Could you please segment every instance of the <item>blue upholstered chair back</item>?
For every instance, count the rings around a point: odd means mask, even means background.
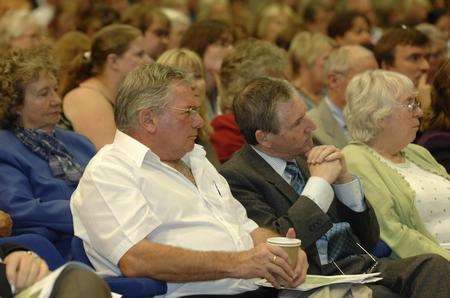
[[[157,295],[161,295],[167,293],[167,284],[164,282],[148,278],[134,278],[110,276],[111,277],[103,277],[108,284],[113,292],[123,295],[123,298],[136,298],[151,297]],[[75,236],[72,241],[71,250],[72,255],[75,261],[78,261],[90,266],[93,267],[85,252],[82,240]]]

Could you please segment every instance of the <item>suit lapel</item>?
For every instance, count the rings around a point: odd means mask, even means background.
[[[247,159],[254,170],[260,174],[269,183],[273,184],[281,194],[282,193],[292,204],[296,202],[299,196],[295,191],[275,170],[249,145],[245,145],[242,151],[243,157]]]
[[[343,147],[347,144],[348,140],[335,118],[333,116],[325,100],[322,100],[318,108],[321,119],[321,121],[324,125],[323,129],[324,129],[327,134],[338,143],[339,147]]]

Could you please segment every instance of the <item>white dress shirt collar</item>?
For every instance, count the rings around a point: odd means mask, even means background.
[[[133,160],[138,167],[141,167],[144,161],[150,162],[154,162],[155,160],[160,162],[159,156],[152,152],[148,147],[132,137],[124,133],[119,130],[116,130],[113,146],[122,151],[132,160]],[[207,155],[202,146],[195,144],[193,150],[185,154],[182,159],[190,168],[191,166],[191,160],[194,158],[202,158]],[[121,150],[121,148],[127,148],[126,151]]]
[[[274,169],[281,177],[285,178],[285,170],[287,163],[286,161],[280,158],[271,156],[265,153],[260,150],[255,146],[250,146]],[[289,181],[286,182],[290,183],[290,178],[289,176]]]

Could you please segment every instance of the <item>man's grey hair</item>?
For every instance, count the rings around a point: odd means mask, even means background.
[[[236,98],[234,102],[234,111],[236,121],[247,142],[252,145],[258,144],[255,134],[257,130],[278,134],[280,125],[280,119],[278,119],[277,108],[279,102],[287,102],[293,99],[295,92],[295,88],[286,80],[268,77],[260,77],[251,81],[245,86],[240,94]]]
[[[138,122],[138,114],[140,110],[146,109],[150,109],[158,113],[165,108],[169,101],[169,87],[172,83],[183,82],[191,85],[191,79],[183,70],[161,64],[155,63],[154,64],[141,66],[130,72],[121,83],[118,90],[114,114],[117,128],[123,132],[128,133],[137,128]]]
[[[325,64],[325,72],[327,75],[331,73],[340,73],[344,74],[357,64],[359,59],[371,56],[373,57],[373,53],[369,50],[361,46],[357,45],[349,45],[340,47],[332,51]]]
[[[347,103],[344,109],[344,116],[349,132],[354,140],[369,144],[374,140],[379,132],[381,121],[392,114],[392,108],[397,100],[403,96],[415,95],[417,93],[413,83],[409,78],[402,74],[395,72],[383,70],[370,70],[357,75],[350,81],[346,90],[346,97]]]

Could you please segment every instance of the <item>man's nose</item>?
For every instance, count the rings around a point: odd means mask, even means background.
[[[199,129],[199,128],[203,127],[204,123],[204,121],[202,117],[199,113],[196,113],[193,118],[192,121],[193,121],[192,124],[193,128]]]
[[[429,69],[430,68],[428,60],[424,57],[422,57],[420,63],[420,68],[423,72],[427,72]]]

